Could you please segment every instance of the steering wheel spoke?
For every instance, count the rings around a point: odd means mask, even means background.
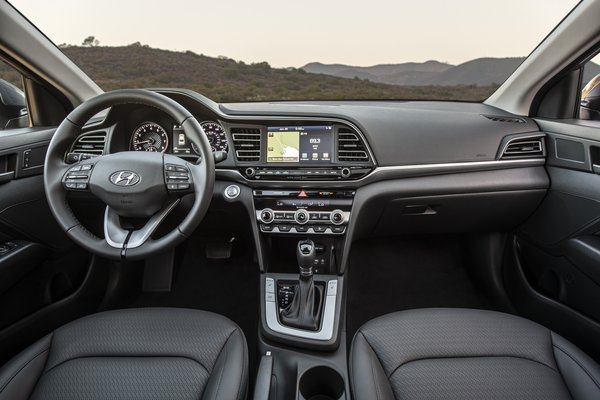
[[[175,157],[169,157],[165,156],[164,165],[164,175],[166,187],[169,194],[179,196],[194,192],[192,175],[190,170],[186,164],[182,163],[180,159]]]
[[[169,202],[160,210],[148,219],[144,226],[136,230],[123,228],[121,222],[121,217],[107,205],[104,216],[104,233],[106,242],[112,247],[122,249],[128,249],[140,247],[148,240],[168,215],[180,201],[178,198]]]
[[[62,179],[62,186],[66,191],[81,192],[89,192],[89,185],[94,166],[94,161],[90,160],[85,162],[70,166],[65,166],[65,172]]]

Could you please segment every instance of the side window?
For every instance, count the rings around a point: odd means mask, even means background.
[[[26,98],[23,89],[22,75],[13,68],[0,60],[0,131],[12,129],[29,127],[29,118]]]
[[[598,54],[584,65],[583,77],[582,81],[583,87],[581,94],[581,100],[579,112],[579,118],[586,120],[600,120],[600,54]]]

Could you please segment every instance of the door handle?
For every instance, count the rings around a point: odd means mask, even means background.
[[[6,172],[0,173],[0,184],[6,183],[14,179],[15,175],[15,172],[13,171],[8,171],[10,172]]]

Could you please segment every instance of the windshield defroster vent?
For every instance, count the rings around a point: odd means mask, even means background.
[[[542,137],[534,137],[532,138],[516,138],[509,141],[505,147],[501,157],[502,159],[524,157],[544,157],[544,143]]]
[[[526,120],[522,118],[518,117],[497,116],[495,115],[481,115],[484,117],[488,119],[496,122],[517,123],[526,123]]]
[[[241,162],[259,162],[261,157],[261,133],[259,128],[248,128],[232,127],[231,130],[236,159]]]
[[[85,154],[102,155],[104,153],[107,134],[105,131],[99,131],[82,134],[75,141],[71,149],[71,153]]]
[[[367,149],[364,143],[358,134],[352,129],[345,127],[340,127],[338,130],[337,145],[337,156],[339,162],[369,162],[369,157]]]

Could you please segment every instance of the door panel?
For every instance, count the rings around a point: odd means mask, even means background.
[[[517,236],[518,256],[524,277],[535,295],[522,297],[516,301],[527,311],[535,302],[544,312],[537,311],[536,319],[574,341],[596,358],[600,360],[600,346],[592,334],[600,329],[600,243],[600,172],[595,160],[595,149],[600,147],[600,124],[587,123],[583,125],[576,121],[566,122],[537,121],[546,132],[548,147],[547,169],[551,186],[545,199],[538,209],[519,230]],[[570,313],[570,318],[557,318],[559,314]],[[543,296],[546,301],[540,302],[535,296]],[[590,331],[589,325],[596,327]]]
[[[59,325],[84,313],[94,311],[101,300],[106,283],[105,278],[91,281],[89,277],[99,275],[91,273],[93,266],[91,255],[73,244],[55,221],[46,200],[42,173],[47,146],[55,129],[28,128],[2,132],[0,136],[0,365],[21,348],[54,329]],[[76,304],[84,296],[87,302]]]

